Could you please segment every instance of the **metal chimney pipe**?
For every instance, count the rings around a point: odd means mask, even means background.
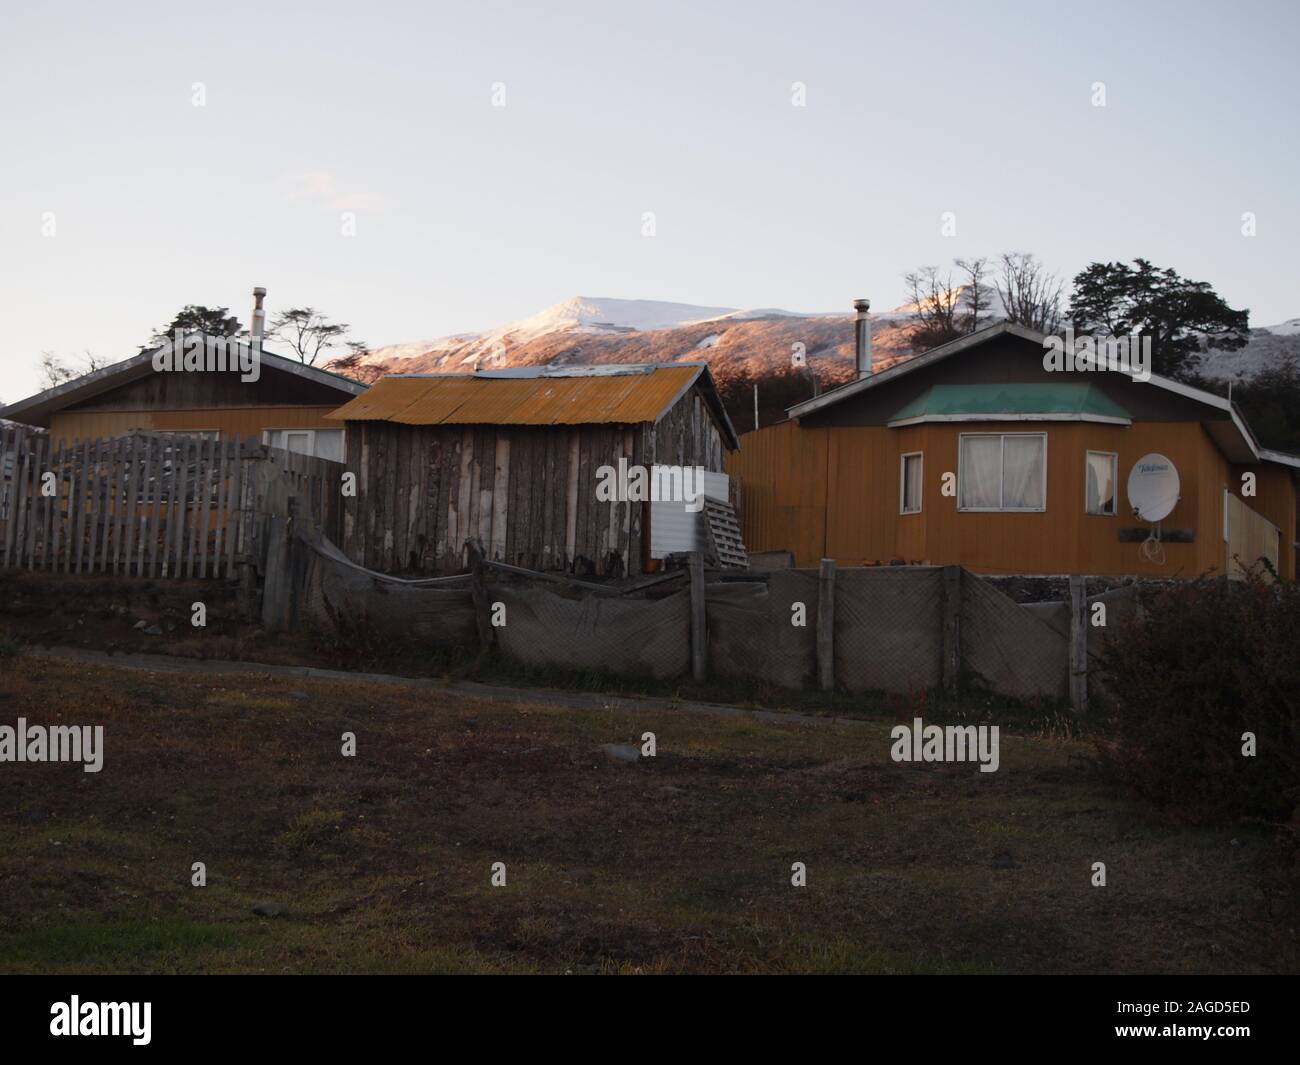
[[[263,303],[267,290],[263,287],[255,287],[253,291],[254,299],[254,305],[250,330],[250,338],[255,341],[263,338],[265,325],[265,314]]]
[[[869,378],[872,374],[872,348],[871,325],[869,314],[870,304],[869,299],[856,299],[853,304],[856,313],[855,324],[855,359],[858,379]]]

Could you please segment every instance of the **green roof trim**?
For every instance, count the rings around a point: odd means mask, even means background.
[[[1081,382],[1058,383],[934,385],[895,413],[887,422],[891,427],[924,422],[967,421],[1087,421],[1129,425],[1132,419],[1129,412],[1094,385]]]

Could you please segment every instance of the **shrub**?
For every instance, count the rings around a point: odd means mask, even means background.
[[[0,659],[14,657],[22,651],[22,641],[7,628],[0,627]]]
[[[1242,817],[1284,822],[1292,816],[1300,799],[1300,655],[1294,642],[1300,630],[1300,585],[1266,582],[1257,571],[1240,583],[1208,578],[1160,591],[1110,634],[1100,665],[1112,699],[1109,737],[1097,741],[1104,762],[1120,780],[1157,804],[1190,821],[1208,822]],[[1256,756],[1243,756],[1243,733],[1255,735]]]

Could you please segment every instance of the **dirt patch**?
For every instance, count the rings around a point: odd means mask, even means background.
[[[75,646],[113,652],[176,653],[177,646],[207,639],[215,649],[235,638],[246,637],[256,628],[239,620],[234,586],[224,582],[196,580],[122,580],[99,576],[50,575],[20,571],[0,571],[0,624],[27,643]],[[194,603],[203,603],[205,624],[201,629],[193,625]]]

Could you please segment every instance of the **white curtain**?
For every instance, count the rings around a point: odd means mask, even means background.
[[[914,513],[921,509],[922,456],[918,455],[905,456],[904,463],[904,485],[903,508],[904,513]]]
[[[1044,477],[1044,438],[1036,436],[1011,436],[1004,436],[1002,503],[1003,509],[1041,509],[1044,505],[1043,493]]]
[[[961,482],[959,488],[960,507],[967,508],[996,509],[1000,504],[999,484],[1001,468],[1001,438],[997,436],[963,436],[960,441],[961,453]]]
[[[333,461],[340,462],[345,461],[343,429],[316,429],[315,434],[315,443],[314,452],[316,456]]]
[[[1087,512],[1093,514],[1114,514],[1115,472],[1115,456],[1109,454],[1089,453],[1087,459]]]

